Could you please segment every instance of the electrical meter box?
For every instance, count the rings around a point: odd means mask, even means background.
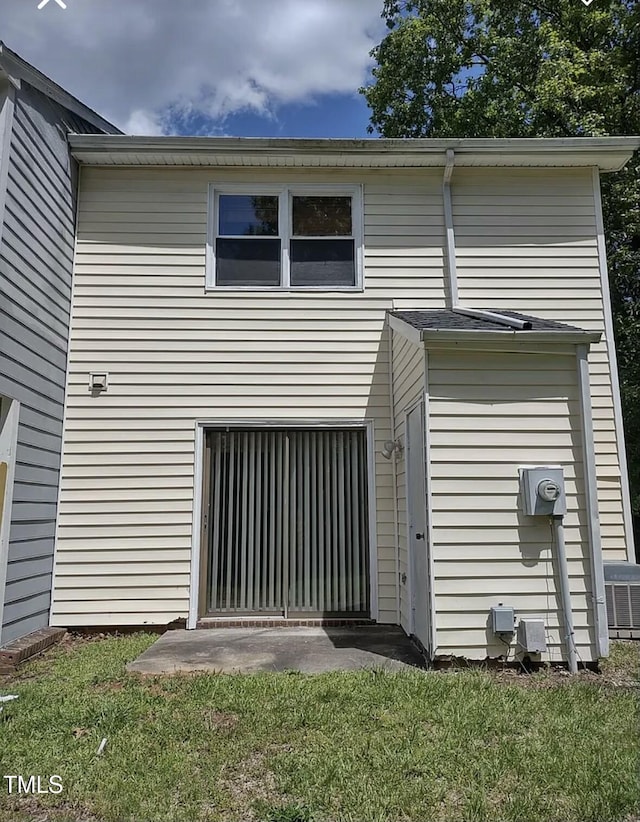
[[[563,469],[556,466],[527,466],[519,469],[522,507],[525,514],[532,515],[560,516],[566,514],[566,504]]]

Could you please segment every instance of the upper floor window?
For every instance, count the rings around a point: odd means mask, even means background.
[[[211,221],[209,235],[207,285],[220,288],[349,290],[362,288],[362,242],[360,190],[356,187],[323,187],[311,188],[295,186],[273,189],[245,186],[212,186],[210,192]]]

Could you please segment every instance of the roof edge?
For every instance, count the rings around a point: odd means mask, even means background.
[[[415,138],[398,139],[382,138],[351,139],[337,138],[294,138],[137,136],[117,135],[81,135],[71,134],[70,143],[76,157],[82,160],[82,154],[111,156],[113,162],[120,155],[156,155],[167,154],[180,158],[198,154],[241,155],[245,160],[253,156],[257,166],[265,156],[291,155],[300,158],[317,155],[345,157],[351,155],[361,157],[401,156],[414,158],[417,165],[445,165],[446,150],[455,150],[457,166],[473,165],[473,157],[502,159],[495,165],[506,165],[505,155],[528,158],[530,166],[532,158],[538,157],[543,165],[555,157],[558,166],[578,164],[568,160],[570,155],[585,155],[585,166],[594,166],[594,153],[603,159],[596,165],[604,171],[615,171],[623,167],[640,147],[640,137],[502,138],[469,138],[447,139]],[[517,160],[510,165],[518,166]]]
[[[0,40],[0,70],[4,71],[12,80],[23,80],[48,97],[110,136],[125,136],[122,131],[48,77],[13,51]]]
[[[602,336],[600,332],[568,330],[546,330],[542,331],[509,329],[502,330],[490,329],[485,330],[445,329],[426,329],[419,331],[421,342],[450,342],[457,341],[467,343],[471,343],[491,340],[495,341],[546,342],[552,342],[578,344],[593,344],[599,342]]]

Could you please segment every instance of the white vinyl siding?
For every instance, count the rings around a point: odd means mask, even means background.
[[[603,554],[605,560],[627,560],[622,511],[621,478],[615,431],[610,365],[604,331],[604,315],[597,243],[596,214],[591,169],[510,170],[466,169],[453,175],[453,207],[456,236],[460,302],[469,307],[509,308],[603,333],[602,342],[591,347],[589,354],[598,494],[600,505]]]
[[[394,306],[444,307],[442,288],[442,211],[438,170],[417,175],[413,172],[295,171],[122,170],[85,168],[82,172],[66,428],[53,614],[54,625],[160,624],[187,615],[194,473],[194,422],[197,418],[328,419],[372,419],[375,433],[379,621],[397,622],[396,569],[391,463],[378,454],[391,435],[386,311]],[[204,293],[208,184],[256,182],[263,184],[314,184],[364,185],[365,259],[365,293],[248,293],[230,290]],[[87,388],[90,371],[108,371],[109,391],[93,398]]]
[[[415,344],[396,331],[392,331],[392,345],[394,420],[394,437],[406,448],[406,413],[424,398],[425,383],[424,378],[424,350],[421,344]],[[409,600],[409,580],[410,574],[407,539],[408,535],[407,502],[406,449],[394,456],[396,467],[396,488],[398,512],[398,543],[400,586],[399,584],[401,625],[407,632],[410,628],[410,618],[411,604]]]
[[[582,463],[580,407],[575,355],[563,355],[449,351],[429,352],[429,423],[437,643],[436,654],[481,658],[500,655],[506,648],[487,631],[488,608],[499,603],[514,606],[518,617],[543,616],[548,628],[549,651],[545,658],[560,662],[559,603],[553,561],[552,537],[548,519],[526,517],[520,513],[518,467],[529,464],[562,464],[566,481],[567,513],[564,519],[577,648],[583,660],[591,660],[593,648],[591,586]]]
[[[196,419],[373,420],[375,437],[376,530],[379,621],[397,622],[397,572],[407,572],[404,459],[397,460],[397,484],[394,490],[393,463],[379,455],[387,439],[404,437],[404,413],[423,392],[423,351],[394,333],[393,410],[389,400],[389,343],[385,320],[386,310],[445,307],[442,170],[128,169],[86,168],[82,170],[54,602],[52,624],[69,626],[162,623],[187,616],[194,488],[194,427]],[[469,401],[463,410],[436,392],[434,478],[439,484],[439,524],[448,539],[436,591],[439,653],[464,649],[473,657],[486,641],[487,607],[503,599],[489,586],[513,592],[509,599],[538,614],[547,609],[546,577],[513,557],[519,534],[514,486],[520,455],[579,465],[579,410],[573,398],[567,418],[567,397],[577,390],[575,356],[549,358],[547,390],[565,391],[565,399],[523,399],[515,382],[509,408],[517,433],[522,418],[527,426],[521,449],[485,400],[475,404],[473,392],[493,388],[508,395],[504,374],[479,385],[474,367],[454,367],[468,383]],[[510,308],[598,330],[603,329],[591,170],[490,169],[455,171],[453,186],[461,302],[472,307]],[[364,208],[364,291],[360,293],[205,291],[208,185],[362,185]],[[604,343],[590,353],[603,540],[607,559],[625,557],[608,363]],[[576,576],[576,550],[586,552],[586,526],[576,547],[576,507],[568,516],[568,547],[576,599],[579,649],[585,650],[588,612],[582,608],[589,579]],[[485,488],[477,489],[477,472],[492,441],[507,444],[514,454],[493,466]],[[500,501],[474,529],[465,510],[447,509],[447,499],[479,506],[488,496]],[[95,398],[87,389],[91,371],[109,372],[109,391]],[[513,355],[496,354],[495,373],[518,374]],[[408,628],[409,608],[405,588],[400,584],[402,623]],[[446,371],[430,357],[431,367],[446,393]],[[453,589],[462,584],[479,593],[465,593],[464,611]],[[532,355],[520,355],[524,369],[541,361]],[[468,442],[476,430],[483,432],[483,446]],[[399,522],[394,522],[394,493],[398,494]],[[396,531],[401,548],[397,566]]]

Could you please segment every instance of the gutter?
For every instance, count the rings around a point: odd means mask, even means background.
[[[594,164],[593,155],[600,155],[601,163],[594,162],[610,170],[617,168],[623,157],[605,160],[607,154],[626,155],[625,163],[640,146],[640,137],[518,138],[293,138],[144,136],[104,134],[94,135],[72,133],[70,139],[71,147],[79,153],[86,151],[124,153],[169,153],[175,155],[192,152],[243,153],[277,154],[282,153],[301,155],[320,152],[331,155],[429,155],[433,157],[432,165],[442,165],[442,159],[448,150],[455,151],[459,159],[458,165],[523,165],[522,161],[508,161],[504,154],[543,158],[558,166],[576,165],[580,162],[577,157],[569,163],[567,154],[589,154],[590,162],[581,161],[583,166]],[[479,163],[479,155],[483,155],[485,159]]]
[[[419,332],[421,341],[432,343],[456,343],[467,344],[472,343],[514,341],[564,344],[569,345],[589,345],[599,342],[601,338],[600,332],[562,331],[530,331],[526,329],[519,331],[514,328],[505,328],[504,331],[493,330],[457,329],[425,329]],[[491,315],[492,311],[485,314]],[[463,313],[461,310],[455,313]]]

